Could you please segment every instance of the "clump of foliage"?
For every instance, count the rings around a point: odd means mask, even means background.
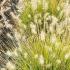
[[[23,28],[21,29],[22,31],[21,49],[21,52],[18,51],[18,57],[16,61],[17,70],[69,70],[70,68],[70,15],[69,17],[70,13],[70,4],[69,0],[40,0],[26,0],[26,1],[24,0],[24,4],[25,8],[22,14],[21,15],[22,24],[20,26]]]

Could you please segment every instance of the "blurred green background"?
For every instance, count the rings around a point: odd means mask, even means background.
[[[21,14],[20,19],[22,20],[22,24],[21,22],[20,26],[22,30],[21,35],[22,33],[21,48],[21,52],[18,51],[18,56],[16,62],[17,70],[70,70],[70,14],[69,16],[70,9],[69,11],[70,7],[70,3],[69,0],[23,0],[24,8],[22,13]]]

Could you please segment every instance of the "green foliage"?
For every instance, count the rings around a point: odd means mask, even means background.
[[[28,3],[25,8],[22,14],[21,15],[22,24],[25,24],[27,27],[24,32],[25,40],[21,42],[21,46],[22,52],[18,52],[19,55],[18,56],[17,61],[16,59],[17,70],[70,70],[70,37],[67,27],[69,26],[67,25],[64,26],[65,22],[62,21],[64,21],[66,17],[63,11],[63,9],[61,5],[62,2],[65,2],[62,0],[46,0],[47,4],[48,2],[48,7],[45,11],[45,9],[43,9],[42,0],[39,1],[41,2],[37,4],[37,8],[35,10],[33,9],[30,1],[28,1]],[[49,29],[52,23],[50,23],[54,20],[55,22],[53,23],[56,23],[56,26],[61,25],[61,27],[58,27],[58,28],[62,30],[59,31],[57,29],[56,31],[57,27],[55,29],[55,26],[53,26],[54,30],[55,31],[50,32],[50,30]],[[55,18],[51,20],[52,21],[48,20],[46,22],[46,20],[48,17],[48,15],[46,17],[46,13],[47,14],[49,14],[49,16],[53,16]],[[35,29],[35,25],[36,25],[36,29],[37,33],[33,32],[36,34],[34,34],[31,32],[31,28],[33,29]],[[44,32],[42,33],[42,37],[43,39],[40,38],[40,34],[43,29]],[[37,19],[36,17],[37,23],[35,22],[35,18],[34,18],[36,15]],[[34,28],[32,28],[32,26],[30,29],[30,25],[31,23]],[[58,22],[57,20],[58,18]],[[45,34],[43,33],[45,32]],[[44,38],[45,35],[45,39]],[[58,34],[59,33],[61,34]],[[54,39],[51,39],[52,38]]]

